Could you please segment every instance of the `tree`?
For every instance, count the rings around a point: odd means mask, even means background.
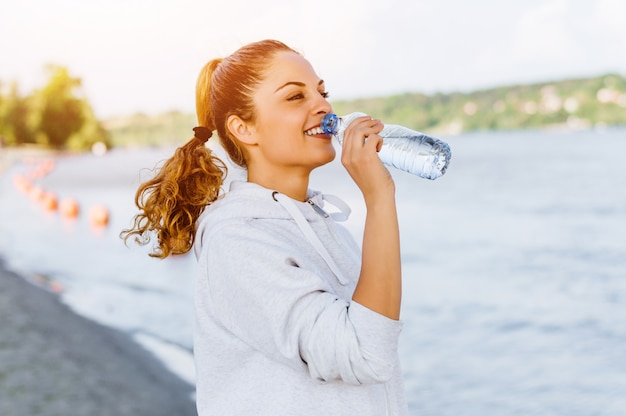
[[[103,143],[106,147],[110,147],[110,141],[107,133],[95,116],[92,107],[82,93],[82,82],[80,78],[72,77],[66,67],[55,65],[48,65],[49,81],[44,88],[35,92],[31,98],[32,102],[32,111],[37,121],[38,141],[42,144],[55,148],[60,148],[78,151],[90,150],[94,144],[99,142]]]
[[[0,134],[3,138],[3,142],[8,145],[18,145],[30,143],[35,143],[35,130],[32,121],[32,110],[29,98],[20,96],[17,82],[13,82],[8,85],[8,90],[7,95],[0,94]]]
[[[70,76],[68,70],[62,66],[50,65],[46,68],[50,74],[50,79],[47,85],[41,90],[35,93],[40,106],[39,130],[46,135],[48,145],[55,148],[63,148],[71,136],[82,128],[85,119],[83,99],[75,97],[81,85],[81,80]]]

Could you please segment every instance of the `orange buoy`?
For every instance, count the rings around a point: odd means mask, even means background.
[[[44,192],[44,193],[41,199],[41,202],[44,208],[50,211],[54,211],[57,209],[58,205],[58,200],[55,194],[51,192]]]
[[[45,192],[43,188],[39,186],[34,186],[29,190],[29,195],[32,201],[35,202],[40,202]]]
[[[51,281],[49,285],[49,289],[54,293],[59,294],[63,292],[64,290],[64,288],[62,284],[58,282],[54,281]]]
[[[88,215],[89,221],[93,226],[98,227],[104,227],[108,224],[109,218],[109,212],[107,208],[102,205],[95,205],[90,208]]]
[[[65,198],[60,202],[59,206],[59,210],[62,216],[66,218],[73,219],[77,217],[79,213],[79,207],[78,203],[75,199],[71,198]]]
[[[28,194],[30,191],[31,187],[32,187],[30,182],[22,175],[13,175],[13,183],[17,190],[20,192],[24,194]]]

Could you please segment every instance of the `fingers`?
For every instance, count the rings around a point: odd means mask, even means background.
[[[379,134],[384,126],[380,120],[373,119],[367,115],[356,119],[349,125],[345,132],[342,147],[342,162],[346,168],[355,172],[362,169],[370,169],[370,165],[377,165],[381,164],[377,154],[382,145],[383,139]]]
[[[341,162],[363,194],[367,202],[383,200],[394,196],[395,188],[391,175],[381,161],[377,153],[382,147],[383,139],[379,134],[384,126],[381,121],[367,117],[361,117],[354,120],[345,131],[342,146]]]
[[[369,145],[378,148],[380,144],[381,137],[376,135],[383,129],[384,125],[380,120],[374,119],[368,116],[364,116],[356,119],[349,125],[344,134],[344,147],[352,147],[361,148],[367,145],[369,141],[374,143]],[[378,136],[373,140],[368,140],[369,137],[374,135]]]

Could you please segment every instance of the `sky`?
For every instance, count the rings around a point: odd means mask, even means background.
[[[17,81],[23,94],[43,86],[46,80],[45,64],[51,63],[67,67],[71,75],[81,79],[84,93],[100,119],[139,113],[153,114],[173,110],[194,111],[195,83],[201,67],[210,59],[228,55],[246,43],[267,38],[279,39],[303,54],[325,81],[332,100],[380,96],[409,92],[427,93],[475,90],[497,86],[601,75],[610,72],[626,75],[626,1],[620,0],[273,0],[0,0],[0,82]]]

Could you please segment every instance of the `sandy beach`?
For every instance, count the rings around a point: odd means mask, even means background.
[[[21,416],[30,415],[55,416],[110,415],[121,416],[196,415],[192,386],[179,379],[165,368],[161,363],[124,333],[101,325],[75,314],[54,295],[7,270],[0,258],[0,414],[4,416]]]

